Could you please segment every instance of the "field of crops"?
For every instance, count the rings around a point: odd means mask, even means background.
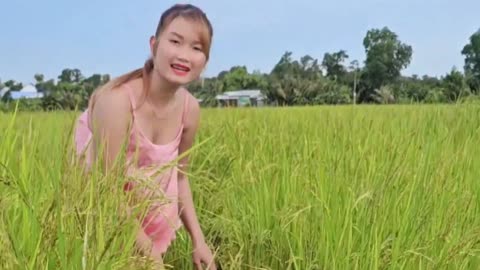
[[[214,248],[223,269],[480,269],[480,105],[349,106],[288,108],[204,109],[201,126],[192,158],[191,182],[196,206],[204,233]],[[93,173],[87,177],[73,164],[70,152],[72,125],[77,113],[38,113],[0,114],[0,269],[143,269],[143,259],[133,256],[134,224],[127,221],[117,208],[122,199],[121,179]],[[189,238],[183,228],[164,261],[176,269],[192,269]]]

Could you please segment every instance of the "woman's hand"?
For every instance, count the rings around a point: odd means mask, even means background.
[[[206,265],[208,270],[215,270],[217,269],[215,264],[214,257],[210,249],[207,244],[203,241],[193,246],[193,261],[195,266],[197,270],[204,270],[202,263]]]

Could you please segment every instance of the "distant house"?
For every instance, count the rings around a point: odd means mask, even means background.
[[[236,106],[240,107],[249,106],[263,106],[264,104],[265,97],[260,90],[239,90],[237,91],[228,91],[216,96],[216,100],[217,100],[220,106]]]
[[[23,98],[29,99],[32,98],[41,98],[43,97],[43,93],[38,91],[36,87],[34,85],[30,84],[28,85],[25,86],[25,87],[18,91],[11,91],[10,94],[12,99],[17,100]]]

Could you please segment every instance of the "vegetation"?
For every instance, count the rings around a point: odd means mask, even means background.
[[[452,105],[396,106],[338,106],[235,109],[218,113],[218,109],[204,109],[203,123],[192,155],[192,169],[190,179],[199,217],[209,243],[213,245],[223,269],[480,269],[480,183],[478,179],[480,172],[480,108],[477,103]],[[94,171],[86,176],[75,164],[68,146],[73,144],[70,131],[78,114],[65,112],[0,114],[0,269],[148,269],[142,258],[134,256],[132,250],[135,228],[118,209],[122,201],[127,199],[121,189],[125,179],[115,174],[105,176]],[[189,237],[183,228],[164,261],[178,269],[192,269]]]
[[[255,71],[249,72],[245,66],[234,66],[230,70],[222,71],[216,76],[192,83],[189,88],[197,97],[204,100],[203,106],[215,106],[215,96],[226,91],[242,89],[261,89],[267,97],[269,104],[282,106],[328,104],[367,103],[449,103],[458,102],[470,97],[480,95],[480,30],[473,34],[461,52],[465,59],[463,72],[454,67],[441,78],[415,75],[410,77],[402,76],[401,72],[410,64],[414,51],[411,45],[403,43],[397,35],[388,28],[370,29],[363,40],[366,56],[363,67],[356,59],[349,62],[349,53],[343,50],[331,53],[325,53],[321,61],[309,55],[302,56],[298,60],[292,58],[292,52],[285,52],[270,72],[266,74]],[[21,101],[20,110],[44,110],[84,108],[92,91],[109,80],[109,75],[94,74],[86,79],[78,69],[64,69],[56,80],[45,81],[42,74],[35,74],[36,85],[46,96],[39,101]],[[21,83],[10,80],[0,85],[0,92],[3,86],[9,90],[3,95],[0,110],[10,111],[16,106],[11,101],[10,91],[17,91],[22,88]]]

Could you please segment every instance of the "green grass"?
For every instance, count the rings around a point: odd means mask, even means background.
[[[193,151],[191,183],[195,202],[203,230],[216,252],[223,269],[480,269],[480,105],[465,105],[384,106],[223,109],[204,109],[197,143],[207,141]],[[70,113],[0,114],[0,238],[0,269],[83,269],[121,269],[139,269],[143,264],[141,259],[131,254],[136,229],[116,208],[125,198],[121,190],[122,179],[95,174],[85,176],[79,168],[72,166],[70,129],[77,114]],[[164,261],[178,269],[192,269],[189,235],[182,229]]]

